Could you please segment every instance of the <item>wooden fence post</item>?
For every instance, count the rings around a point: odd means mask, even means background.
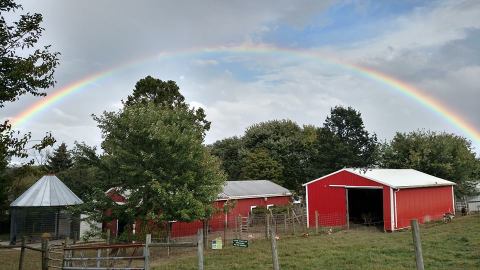
[[[204,252],[203,233],[203,229],[199,229],[198,233],[197,234],[197,248],[198,264],[198,268],[199,270],[203,270],[204,268]]]
[[[276,234],[273,228],[270,228],[270,235],[272,252],[273,270],[280,270],[279,262],[278,257],[277,247],[276,238]]]
[[[288,230],[287,223],[287,214],[284,214],[284,232],[286,235]]]
[[[25,247],[26,243],[26,237],[24,236],[22,236],[21,245],[21,250],[19,262],[19,270],[23,270],[24,269],[23,265],[24,266]]]
[[[318,234],[319,217],[317,209],[315,212],[315,222],[316,234]]]
[[[110,233],[111,235],[110,229],[107,229],[106,234],[106,244],[109,245],[110,243]]]
[[[48,239],[42,239],[42,270],[48,270],[48,259],[49,261],[48,255],[49,257],[48,250],[48,246],[49,242]]]
[[[147,234],[146,237],[144,249],[144,270],[148,270],[150,269],[149,256],[150,258],[149,246],[151,243],[151,234]]]
[[[422,250],[420,235],[418,222],[415,218],[414,220],[411,220],[412,233],[416,259],[416,264],[417,270],[424,270],[424,266]]]
[[[269,238],[270,226],[270,221],[268,212],[265,216],[265,221],[266,219],[265,226],[266,224],[265,230],[265,234],[267,240]]]

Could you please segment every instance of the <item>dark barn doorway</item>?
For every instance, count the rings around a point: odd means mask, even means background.
[[[349,223],[349,225],[353,225],[374,226],[383,229],[383,189],[376,189],[354,188],[347,188],[348,200],[348,205],[347,212]]]

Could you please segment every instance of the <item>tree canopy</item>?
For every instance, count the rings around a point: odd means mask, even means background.
[[[185,108],[160,108],[153,102],[129,105],[119,112],[106,112],[102,115],[95,118],[103,134],[104,140],[102,144],[105,160],[115,168],[111,175],[114,180],[113,185],[121,190],[131,192],[128,198],[128,203],[122,207],[131,212],[135,212],[135,217],[157,221],[192,221],[196,219],[208,217],[212,210],[212,203],[217,197],[226,178],[217,159],[210,154],[206,147],[202,145],[204,128],[200,123],[191,123],[192,112]]]
[[[65,170],[69,169],[73,164],[73,162],[70,154],[65,143],[62,143],[56,150],[55,148],[53,155],[50,156],[48,160],[46,165],[46,169],[51,173],[58,173]]]
[[[129,106],[140,103],[145,104],[151,102],[162,108],[167,108],[171,109],[178,108],[187,109],[191,112],[189,116],[191,120],[203,126],[204,133],[210,129],[211,123],[206,120],[206,114],[202,108],[195,108],[189,109],[189,105],[185,102],[185,98],[181,93],[175,81],[165,81],[149,76],[147,76],[137,82],[131,96],[130,94],[125,102],[124,101],[125,106]]]
[[[44,30],[40,25],[43,19],[42,15],[37,13],[31,14],[29,13],[20,15],[18,21],[8,24],[3,14],[7,12],[14,13],[23,7],[11,0],[2,0],[0,3],[0,9],[1,13],[0,18],[0,107],[3,107],[5,102],[14,101],[21,95],[28,94],[45,96],[44,92],[39,91],[39,89],[45,89],[54,85],[54,71],[58,64],[58,52],[51,52],[49,45],[38,48],[35,47]]]
[[[475,192],[475,188],[476,183],[480,182],[480,160],[476,158],[469,141],[462,137],[456,135],[445,133],[439,133],[428,131],[417,131],[408,133],[397,133],[390,143],[383,146],[380,162],[382,167],[389,168],[412,168],[457,183],[455,190],[458,195],[470,195]]]

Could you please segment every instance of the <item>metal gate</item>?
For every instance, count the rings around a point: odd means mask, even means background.
[[[107,244],[69,246],[64,248],[62,269],[69,270],[105,270],[109,269],[124,270],[148,270],[148,252],[143,243],[139,243],[137,244],[121,244],[105,245]]]

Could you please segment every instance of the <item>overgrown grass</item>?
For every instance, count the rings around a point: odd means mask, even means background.
[[[391,233],[386,233],[370,230],[352,230],[339,232],[329,235],[311,235],[307,238],[301,237],[289,237],[278,240],[279,257],[282,269],[415,269],[415,263],[411,232],[407,231]],[[456,218],[452,223],[444,224],[432,224],[421,226],[421,236],[425,265],[425,269],[480,269],[480,215]],[[250,248],[236,248],[229,246],[222,250],[207,250],[205,256],[205,269],[272,269],[272,263],[270,241],[258,240],[250,243]],[[197,263],[196,252],[192,252],[175,256],[169,259],[156,259],[153,252],[153,269],[196,269]],[[18,269],[18,262],[19,250],[0,250],[0,270],[10,270]],[[32,251],[27,251],[25,263],[25,269],[40,269],[40,253]]]
[[[291,237],[278,240],[279,257],[282,269],[415,269],[415,262],[411,231],[388,233],[366,230],[349,230],[327,235],[311,235],[307,238],[301,237]],[[421,226],[421,236],[425,265],[425,269],[480,269],[480,215],[456,218],[452,223],[445,224],[439,223]],[[245,249],[229,247],[223,250],[208,250],[205,255],[205,269],[272,269],[272,263],[270,242],[263,240],[252,242],[250,247]],[[196,269],[196,258],[194,253],[182,257],[159,261],[155,261],[153,269]]]

